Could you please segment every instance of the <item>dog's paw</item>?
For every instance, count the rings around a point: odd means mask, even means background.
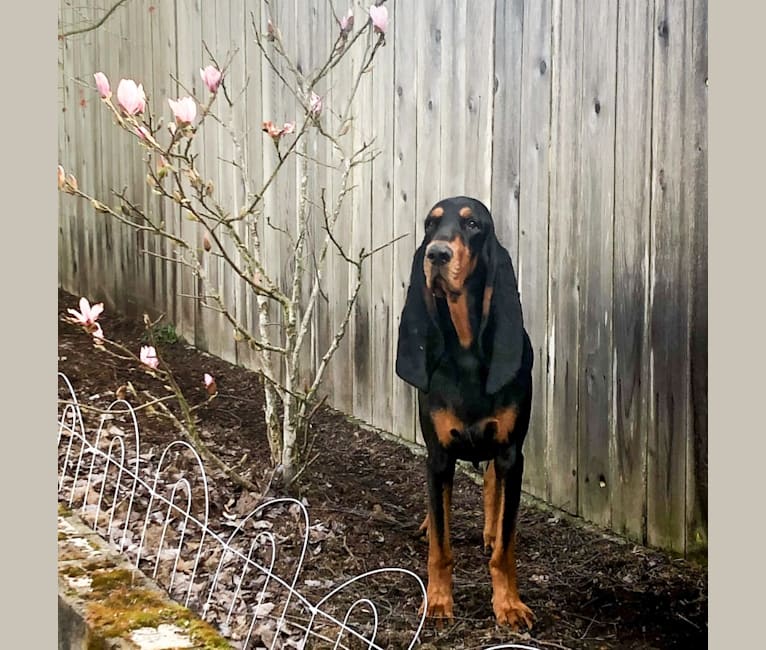
[[[508,597],[500,599],[493,599],[493,607],[498,625],[507,625],[516,631],[520,630],[522,625],[531,630],[533,624],[534,616],[530,608],[525,605],[520,599],[514,599]]]
[[[453,598],[451,593],[451,589],[443,588],[442,584],[436,587],[429,585],[427,592],[427,607],[426,614],[428,618],[443,619],[454,619],[453,608]],[[422,614],[424,605],[422,603],[420,609],[420,614]]]

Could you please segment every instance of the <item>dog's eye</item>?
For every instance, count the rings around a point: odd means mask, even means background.
[[[479,229],[479,225],[478,221],[474,219],[471,219],[467,221],[466,226],[468,229],[474,230]]]
[[[426,231],[430,231],[432,228],[434,224],[434,221],[430,219],[427,219],[425,223],[425,229]]]

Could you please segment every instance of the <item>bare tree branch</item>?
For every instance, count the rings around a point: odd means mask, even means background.
[[[118,0],[104,15],[101,19],[90,25],[83,27],[59,33],[58,38],[61,40],[69,36],[88,32],[97,29],[106,22],[109,18],[119,7],[127,2],[127,0]]]

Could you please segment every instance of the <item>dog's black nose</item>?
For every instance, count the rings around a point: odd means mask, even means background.
[[[426,252],[426,256],[431,263],[438,266],[448,263],[451,259],[453,255],[451,247],[445,242],[434,242],[429,245]]]

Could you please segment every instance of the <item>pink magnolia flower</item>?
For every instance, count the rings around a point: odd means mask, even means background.
[[[95,72],[94,76],[97,88],[101,98],[104,99],[109,99],[112,95],[109,82],[107,76],[102,72]]]
[[[270,136],[276,141],[284,135],[294,132],[296,123],[292,122],[285,123],[281,128],[277,126],[270,120],[262,123],[262,130]]]
[[[135,115],[144,111],[146,107],[146,98],[142,84],[136,84],[135,81],[128,79],[121,79],[118,85],[117,93],[118,103],[127,114],[131,115]]]
[[[209,395],[214,395],[217,391],[217,387],[215,379],[209,373],[205,373],[203,378],[206,389]]]
[[[190,97],[185,97],[175,101],[168,98],[168,102],[174,114],[175,120],[179,125],[192,123],[196,117],[197,107],[195,101]]]
[[[203,81],[211,93],[216,93],[222,78],[222,74],[214,65],[207,65],[204,69],[200,69],[200,74]]]
[[[312,91],[310,98],[310,105],[309,109],[311,114],[317,117],[319,116],[321,112],[323,107],[323,103],[322,99],[319,95]]]
[[[353,10],[349,9],[348,14],[340,19],[340,26],[342,35],[346,35],[352,31],[354,23],[354,19]]]
[[[388,12],[386,7],[382,5],[378,6],[372,5],[369,10],[369,13],[373,23],[374,31],[381,34],[385,34],[387,29],[388,17]]]
[[[103,303],[98,303],[91,306],[88,300],[84,297],[82,297],[79,302],[80,312],[70,308],[66,310],[74,317],[70,320],[75,323],[88,327],[94,325],[99,316],[103,311]]]
[[[153,369],[157,369],[159,365],[159,360],[157,357],[155,348],[152,346],[142,346],[140,352],[140,361],[145,365]]]

